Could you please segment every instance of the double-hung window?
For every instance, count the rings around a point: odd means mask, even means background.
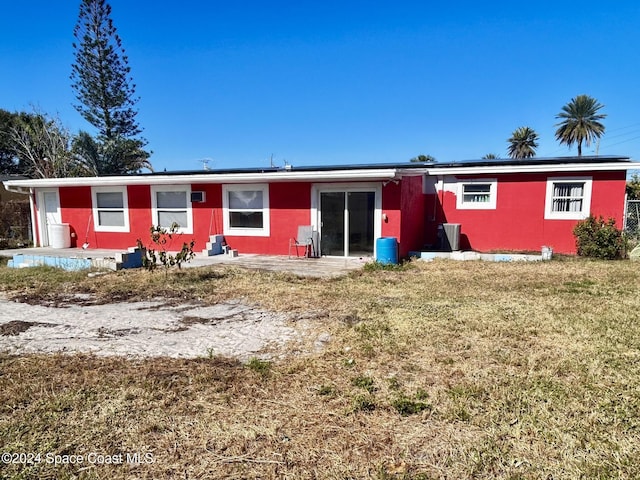
[[[223,185],[223,213],[224,233],[228,235],[251,236],[269,236],[270,229],[269,212],[269,192],[268,185],[262,184],[253,184],[249,185]]]
[[[190,202],[190,186],[151,186],[153,221],[155,225],[169,229],[174,223],[178,225],[178,233],[192,233],[192,212]]]
[[[586,218],[590,211],[592,182],[591,177],[559,177],[557,178],[549,178],[547,181],[545,211],[545,219],[559,219],[578,220]]]
[[[97,232],[129,232],[129,224],[128,205],[127,188],[126,187],[92,187],[92,194],[93,216],[94,230]]]
[[[473,179],[471,180],[462,180],[458,182],[457,195],[457,209],[496,209],[497,191],[497,179]]]

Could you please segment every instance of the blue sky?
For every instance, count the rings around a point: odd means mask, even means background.
[[[271,154],[276,164],[311,165],[404,162],[419,154],[428,154],[443,162],[478,158],[490,152],[506,158],[507,139],[515,128],[528,125],[540,134],[539,157],[577,154],[555,140],[556,113],[577,94],[589,94],[604,104],[606,132],[599,147],[599,154],[626,155],[640,160],[640,41],[640,4],[634,1],[530,2],[332,1],[258,2],[111,0],[112,18],[126,50],[140,100],[138,120],[153,152],[151,160],[156,170],[200,169],[206,157],[213,168],[268,166]],[[0,18],[0,108],[11,111],[36,109],[59,117],[72,132],[92,129],[73,108],[75,101],[69,78],[73,56],[73,29],[78,17],[79,0],[3,2]],[[582,148],[585,155],[595,153],[594,145]]]

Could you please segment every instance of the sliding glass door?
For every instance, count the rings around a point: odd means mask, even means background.
[[[335,256],[372,256],[374,252],[374,223],[376,203],[376,191],[320,191],[320,228],[321,236],[320,247],[322,255]]]

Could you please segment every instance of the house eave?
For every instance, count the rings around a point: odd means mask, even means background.
[[[157,185],[199,184],[230,184],[283,182],[334,182],[357,181],[381,181],[395,179],[410,173],[414,175],[420,173],[416,170],[404,173],[402,169],[386,169],[377,169],[331,170],[325,171],[285,171],[250,173],[235,173],[219,174],[203,173],[199,174],[141,175],[108,176],[102,177],[80,177],[41,179],[27,179],[4,181],[6,189],[90,186]]]
[[[434,167],[427,169],[427,175],[433,176],[450,175],[477,175],[494,174],[527,173],[574,172],[599,171],[624,171],[640,169],[640,162],[622,162],[616,163],[610,162],[602,163],[579,163],[557,164],[490,165],[476,166]]]

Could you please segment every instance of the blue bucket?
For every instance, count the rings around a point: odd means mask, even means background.
[[[376,240],[376,261],[385,264],[398,264],[398,243],[396,237],[381,237]]]

